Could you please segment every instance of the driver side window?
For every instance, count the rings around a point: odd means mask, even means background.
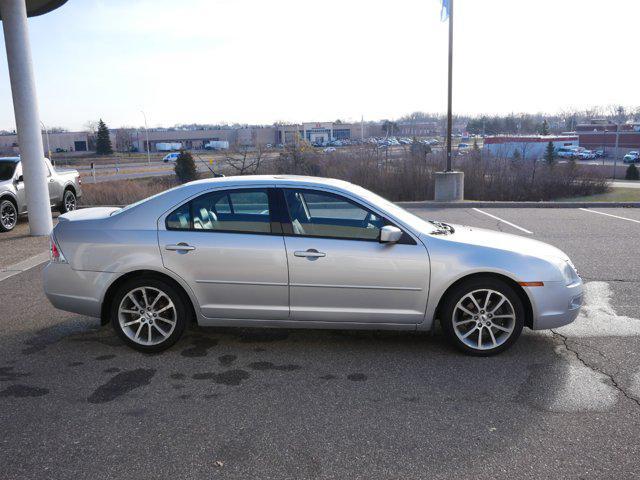
[[[320,237],[366,240],[377,240],[380,234],[380,230],[386,223],[382,217],[341,196],[321,191],[298,189],[285,189],[285,197],[294,235]]]

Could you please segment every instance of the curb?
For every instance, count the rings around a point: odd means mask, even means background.
[[[22,261],[15,264],[0,268],[0,282],[9,278],[13,276],[17,275],[37,266],[49,260],[49,252],[47,251],[26,259]]]
[[[449,202],[423,201],[410,201],[406,202],[394,202],[405,208],[505,208],[604,208],[640,208],[640,202],[542,202],[537,202],[489,201],[471,201]]]

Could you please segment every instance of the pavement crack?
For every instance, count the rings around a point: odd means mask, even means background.
[[[640,280],[636,279],[628,279],[604,278],[584,277],[583,275],[582,279],[586,281],[598,281],[609,282],[630,283],[636,283],[640,282]]]
[[[578,351],[571,348],[568,343],[569,338],[566,336],[552,329],[551,331],[555,338],[560,338],[566,350],[574,355],[578,361],[584,365],[587,368],[597,373],[599,373],[607,377],[610,381],[613,387],[625,397],[640,407],[640,400],[627,392],[616,380],[614,376],[588,363],[583,359]],[[605,357],[600,351],[596,350],[604,359]]]

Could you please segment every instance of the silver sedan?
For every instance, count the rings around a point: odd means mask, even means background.
[[[124,342],[141,352],[158,352],[176,343],[190,322],[211,326],[419,330],[431,331],[438,319],[451,343],[468,354],[489,355],[503,351],[515,342],[523,328],[548,329],[568,324],[577,317],[583,298],[583,284],[568,256],[561,251],[542,242],[503,233],[423,220],[396,205],[356,185],[337,180],[287,176],[245,176],[195,181],[123,208],[91,208],[63,214],[51,237],[51,260],[43,272],[46,295],[56,308],[101,318],[103,323],[111,323]]]

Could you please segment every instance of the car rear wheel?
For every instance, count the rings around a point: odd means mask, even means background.
[[[447,297],[441,310],[441,320],[443,328],[449,340],[453,345],[467,354],[479,356],[489,356],[502,352],[511,346],[520,336],[524,324],[525,314],[524,306],[519,296],[511,286],[505,282],[494,278],[479,278],[464,283],[456,287]]]
[[[16,206],[12,201],[7,199],[3,199],[0,203],[0,231],[5,232],[13,230],[17,224],[18,214]]]
[[[61,213],[66,213],[70,211],[76,210],[77,206],[77,201],[75,193],[71,189],[66,189],[63,195],[63,200],[60,209]]]
[[[137,350],[149,353],[159,352],[168,349],[180,338],[184,331],[189,319],[190,312],[181,293],[172,285],[160,279],[152,277],[143,277],[125,282],[114,295],[111,306],[111,324],[118,334],[128,345]]]

